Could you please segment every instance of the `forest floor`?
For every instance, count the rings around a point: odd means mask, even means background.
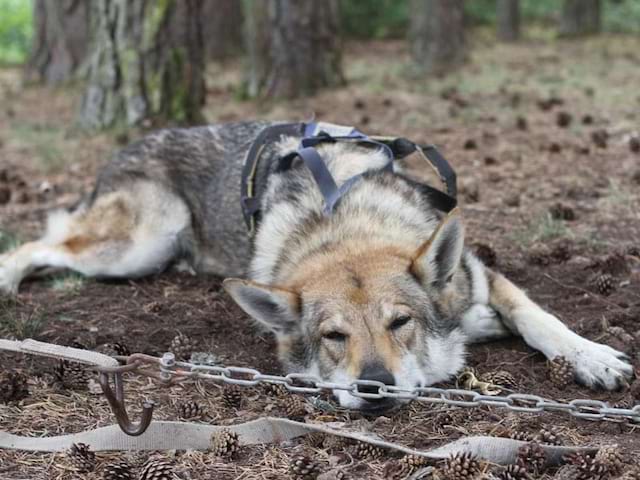
[[[640,370],[640,152],[633,150],[640,122],[640,52],[637,38],[618,36],[578,42],[527,41],[510,47],[479,38],[469,63],[453,75],[440,79],[414,75],[406,68],[408,57],[403,41],[350,45],[344,59],[348,85],[299,101],[264,104],[240,101],[235,93],[242,74],[237,63],[210,66],[208,73],[207,120],[217,122],[259,118],[301,120],[311,118],[359,126],[364,132],[397,135],[437,145],[457,171],[468,240],[493,267],[507,275],[579,333],[629,353]],[[166,351],[178,330],[195,341],[194,350],[211,352],[225,363],[278,372],[272,339],[255,331],[249,321],[221,290],[220,279],[170,272],[147,279],[106,283],[67,273],[23,284],[18,299],[0,303],[0,336],[31,337],[68,346],[77,341],[89,347],[120,341],[133,351],[157,354]],[[18,70],[0,69],[0,251],[39,234],[48,209],[70,205],[91,188],[95,173],[114,149],[138,136],[133,134],[86,136],[73,126],[80,94],[77,88],[22,87]],[[640,453],[640,428],[629,423],[589,422],[558,413],[518,414],[495,408],[462,409],[413,403],[377,421],[363,420],[356,412],[318,410],[309,403],[306,421],[341,421],[370,428],[384,438],[425,450],[471,434],[508,436],[519,432],[535,436],[542,429],[552,429],[564,445],[618,445],[629,461]],[[114,423],[105,398],[86,389],[61,386],[48,362],[1,353],[3,368],[16,368],[29,376],[29,397],[0,407],[0,429],[18,434],[40,436],[75,432]],[[393,454],[366,460],[353,455],[350,447],[316,439],[244,448],[234,461],[226,461],[201,452],[163,452],[175,465],[178,479],[286,479],[290,459],[305,453],[320,462],[322,469],[340,468],[353,478],[383,479]],[[246,390],[242,403],[231,408],[222,404],[226,391],[217,385],[197,383],[164,388],[149,380],[132,375],[126,386],[132,406],[143,397],[159,402],[154,418],[176,420],[181,402],[192,398],[206,409],[201,421],[217,424],[239,423],[264,415],[285,416],[290,400],[255,389]],[[549,380],[545,359],[516,338],[472,347],[468,362],[482,373],[505,369],[517,379],[517,390],[559,400],[594,398],[622,406],[640,402],[640,380],[621,392],[594,392],[574,384],[561,389]],[[1,451],[0,478],[69,479],[100,479],[106,462],[121,457],[138,466],[147,454],[98,454],[98,468],[88,475],[75,473],[66,455]],[[595,284],[601,274],[611,274],[613,291],[604,296]],[[554,478],[554,468],[537,478]]]

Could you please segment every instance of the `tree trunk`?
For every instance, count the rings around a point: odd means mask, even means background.
[[[204,60],[201,24],[202,0],[92,0],[93,39],[89,56],[90,65],[89,78],[78,119],[81,126],[90,129],[98,129],[146,124],[163,124],[167,122],[190,124],[202,122],[201,106],[204,102]]]
[[[411,23],[409,32],[412,57],[419,71],[440,74],[459,66],[465,60],[464,23],[464,0],[411,0]]]
[[[520,33],[520,21],[519,0],[497,0],[497,35],[499,39],[506,42],[510,42],[518,40]]]
[[[341,55],[339,33],[337,0],[324,0],[320,2],[313,0],[265,0],[261,1],[246,1],[246,28],[245,35],[249,60],[247,75],[247,93],[253,97],[283,97],[290,98],[311,94],[323,87],[330,87],[345,83],[341,68]]]
[[[31,54],[26,66],[25,73],[26,81],[40,81],[52,85],[59,84],[70,79],[85,59],[88,36],[89,18],[88,2],[81,0],[35,0],[33,7],[33,17],[34,31],[32,43]]]
[[[243,42],[242,31],[243,19],[242,2],[238,0],[204,0],[202,15],[206,58],[214,60],[222,60],[240,52],[243,47]]]
[[[565,0],[563,6],[562,14],[560,24],[560,34],[564,36],[577,36],[598,33],[601,29],[601,0]]]

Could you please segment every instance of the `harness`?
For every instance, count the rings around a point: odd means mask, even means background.
[[[311,173],[324,199],[324,214],[330,216],[339,201],[363,174],[353,176],[338,187],[335,181],[316,147],[322,143],[348,142],[380,149],[389,159],[380,171],[394,172],[393,163],[415,152],[421,155],[435,171],[445,186],[447,193],[427,185],[420,186],[427,191],[434,207],[446,213],[454,209],[457,204],[456,173],[434,145],[421,145],[401,137],[368,136],[352,127],[319,122],[307,123],[280,124],[264,128],[250,147],[243,167],[241,183],[241,202],[244,219],[251,234],[255,232],[260,216],[260,200],[257,190],[257,177],[258,167],[266,147],[284,136],[302,137],[298,149],[277,159],[276,172],[283,172],[290,169],[295,158],[299,157]]]

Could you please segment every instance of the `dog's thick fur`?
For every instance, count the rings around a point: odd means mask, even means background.
[[[299,162],[286,172],[274,172],[273,162],[261,161],[258,177],[267,179],[260,188],[263,216],[253,241],[248,237],[239,202],[241,164],[252,141],[267,124],[255,122],[157,132],[123,150],[101,171],[93,194],[72,211],[52,214],[44,237],[0,257],[0,290],[15,293],[22,278],[40,267],[69,268],[93,277],[137,277],[161,271],[174,261],[186,261],[193,270],[225,276],[249,276],[251,280],[227,279],[224,287],[246,312],[276,334],[280,359],[288,371],[307,372],[336,383],[368,378],[409,388],[445,380],[460,370],[465,362],[465,344],[516,334],[548,357],[565,356],[574,365],[579,380],[592,387],[618,388],[630,378],[633,370],[622,353],[576,335],[503,276],[488,269],[463,246],[463,226],[456,210],[447,217],[433,208],[428,192],[421,184],[403,176],[377,171],[387,160],[381,152],[345,143],[321,145],[319,149],[338,185],[359,172],[364,176],[344,196],[331,216],[322,214],[323,200],[308,170]],[[355,408],[388,406],[336,391],[341,405]],[[299,138],[285,138],[267,148],[267,157],[276,157],[296,148]]]

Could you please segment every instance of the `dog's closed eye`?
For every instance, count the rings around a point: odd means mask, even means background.
[[[390,324],[389,329],[392,330],[397,330],[401,328],[407,324],[411,321],[411,317],[407,315],[403,315],[398,317]]]
[[[337,331],[331,331],[323,335],[323,338],[327,340],[339,342],[343,342],[347,339],[347,335],[341,332]]]

